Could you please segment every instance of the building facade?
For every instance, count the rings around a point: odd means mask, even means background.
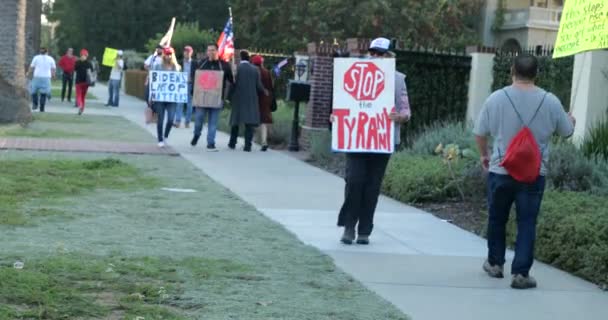
[[[563,9],[564,0],[486,0],[483,15],[483,44],[486,46],[499,48],[511,51],[517,51],[522,48],[545,47],[552,47],[556,40]]]

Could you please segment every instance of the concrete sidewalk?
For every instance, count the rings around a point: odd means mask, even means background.
[[[205,152],[204,145],[194,148],[190,147],[191,129],[173,129],[168,143],[186,158],[212,178],[253,205],[270,218],[282,224],[302,241],[319,249],[332,257],[337,265],[415,319],[428,320],[440,319],[495,320],[532,319],[562,320],[571,319],[600,320],[608,319],[608,293],[602,291],[592,284],[540,263],[536,263],[532,272],[539,282],[539,289],[518,292],[509,288],[510,278],[499,280],[488,278],[481,269],[487,249],[484,239],[443,221],[432,215],[384,197],[380,200],[376,216],[376,226],[370,246],[343,246],[338,241],[342,230],[336,227],[337,212],[342,202],[344,183],[340,178],[279,152],[253,152],[231,151],[227,149],[228,136],[218,132],[217,142],[220,152],[214,153]],[[110,110],[155,134],[155,125],[144,125],[144,102],[131,97],[121,96],[121,108]],[[107,88],[100,84],[90,90],[104,102],[107,97]]]

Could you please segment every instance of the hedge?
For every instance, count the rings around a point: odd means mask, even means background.
[[[542,206],[537,229],[536,258],[544,262],[593,282],[604,286],[608,285],[608,198],[577,192],[566,192],[548,191],[545,195]],[[515,237],[511,236],[511,240]]]

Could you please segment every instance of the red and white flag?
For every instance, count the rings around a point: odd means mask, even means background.
[[[232,18],[231,16],[226,24],[226,25],[217,42],[219,55],[220,59],[221,59],[227,62],[231,61],[231,60],[234,55],[234,38]]]

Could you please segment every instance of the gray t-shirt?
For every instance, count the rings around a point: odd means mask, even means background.
[[[511,86],[495,92],[486,100],[474,129],[474,133],[478,136],[493,136],[493,152],[491,158],[489,171],[498,174],[507,174],[506,170],[500,165],[509,144],[513,137],[521,130],[524,125],[518,116],[507,96],[511,98],[516,109],[533,133],[542,153],[541,175],[546,175],[546,166],[549,156],[549,144],[552,136],[556,133],[561,136],[567,137],[573,134],[574,127],[558,98],[554,95],[536,87],[532,89],[524,89]],[[538,113],[530,124],[530,122],[538,108]]]

